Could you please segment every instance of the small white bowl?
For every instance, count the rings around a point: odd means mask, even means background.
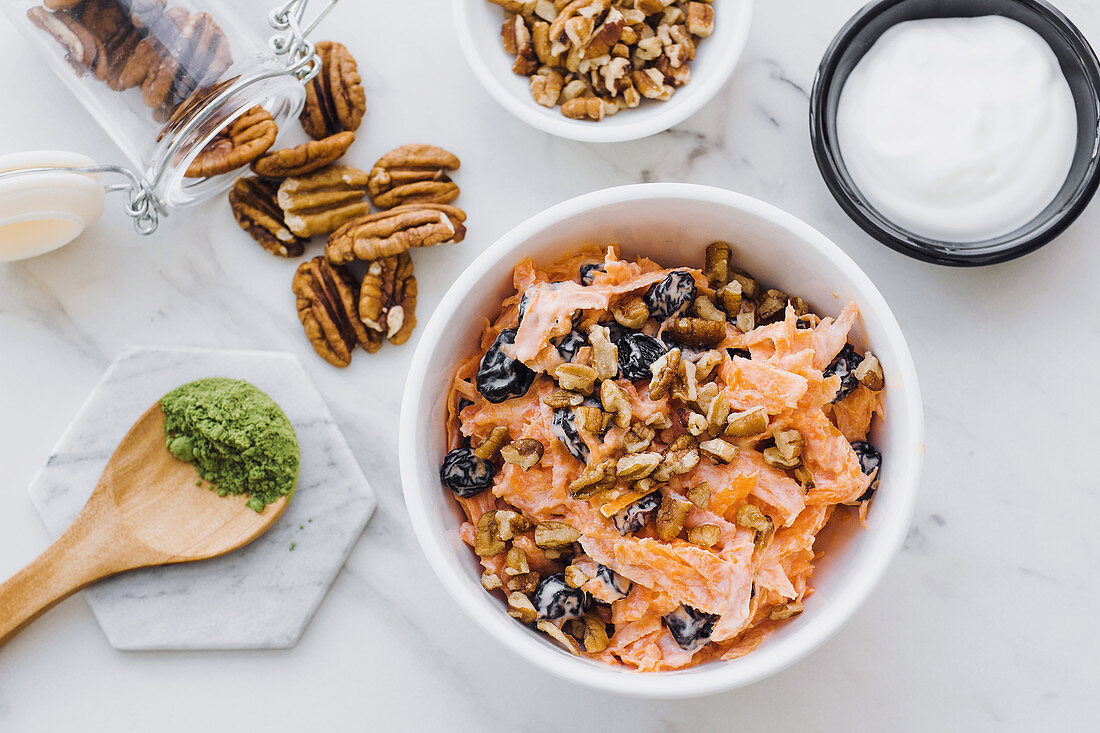
[[[399,443],[403,489],[412,524],[430,564],[459,606],[492,636],[524,658],[565,679],[594,688],[647,697],[690,697],[736,688],[767,677],[811,653],[852,616],[884,572],[907,533],[915,503],[923,445],[923,412],[915,368],[900,328],[881,294],[854,262],[827,238],[791,215],[760,201],[719,188],[662,182],[607,189],[569,200],[529,219],[495,242],[458,277],[425,327],[409,371],[402,408]],[[864,530],[850,511],[837,513],[814,547],[826,553],[817,565],[805,612],[765,639],[758,649],[742,658],[674,672],[636,673],[574,657],[507,615],[503,603],[481,587],[478,559],[458,534],[462,515],[451,494],[440,485],[438,469],[446,449],[444,427],[446,395],[457,364],[476,350],[484,317],[494,318],[511,288],[512,267],[526,255],[545,263],[582,244],[619,243],[624,256],[646,255],[667,266],[700,265],[706,244],[719,238],[732,243],[737,264],[762,282],[807,299],[820,315],[836,314],[849,299],[857,302],[862,314],[851,336],[857,347],[872,348],[884,367],[886,422],[877,424],[872,440],[884,455],[880,483]]]
[[[520,119],[536,128],[561,137],[588,142],[618,142],[642,138],[668,129],[688,118],[714,97],[730,76],[745,46],[751,22],[753,0],[715,0],[715,28],[711,36],[700,41],[696,58],[691,63],[691,81],[677,90],[668,102],[645,101],[637,108],[624,110],[599,122],[575,120],[563,116],[559,107],[547,108],[536,103],[531,95],[528,77],[516,75],[512,70],[514,57],[504,51],[501,39],[501,28],[506,15],[501,7],[486,0],[453,0],[455,24],[464,55],[482,85],[505,108]]]

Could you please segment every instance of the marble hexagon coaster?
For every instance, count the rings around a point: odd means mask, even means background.
[[[301,459],[298,488],[284,515],[264,536],[240,550],[212,560],[133,571],[104,581],[83,592],[112,647],[128,650],[287,648],[296,644],[376,506],[375,496],[316,388],[293,355],[280,353],[184,349],[135,348],[124,351],[111,365],[30,486],[31,498],[52,535],[61,535],[82,508],[113,451],[133,422],[152,404],[174,387],[199,378],[217,376],[245,379],[271,395],[289,417],[300,441]]]

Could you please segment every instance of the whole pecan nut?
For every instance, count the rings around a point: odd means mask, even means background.
[[[353,219],[331,234],[326,245],[326,255],[332,263],[341,264],[357,259],[369,261],[398,254],[411,248],[461,242],[465,235],[465,213],[456,207],[444,204],[412,204]]]
[[[410,144],[398,148],[382,156],[375,164],[370,173],[368,188],[372,200],[377,207],[385,209],[404,204],[419,203],[450,204],[459,194],[459,188],[446,173],[460,168],[460,161],[456,156],[441,148],[432,145]]]
[[[408,252],[375,260],[370,263],[360,289],[359,306],[359,316],[367,328],[389,339],[390,343],[401,344],[407,341],[416,325],[415,310],[417,298],[417,283],[413,271],[413,264]]]
[[[333,265],[320,256],[299,265],[292,282],[292,289],[297,297],[297,311],[307,337],[319,355],[334,366],[345,367],[350,364],[352,351],[358,343],[369,352],[376,351],[382,344],[382,334],[369,332],[357,316],[357,294],[354,284],[343,269]]]
[[[27,11],[28,18],[37,26],[54,38],[61,46],[65,52],[65,60],[79,75],[83,75],[93,68],[98,54],[98,45],[92,33],[79,22],[66,10],[50,12],[41,7],[36,6]]]
[[[316,139],[322,139],[340,131],[355,131],[359,126],[366,109],[365,94],[355,59],[341,43],[323,41],[316,44],[316,53],[321,57],[322,69],[306,87],[306,101],[300,116],[300,121],[307,134]]]
[[[282,257],[297,257],[303,253],[306,240],[298,237],[291,232],[285,222],[283,213],[276,201],[277,184],[254,177],[242,177],[236,181],[229,195],[229,200],[233,214],[241,228],[269,252]]]
[[[365,200],[368,177],[367,172],[348,166],[337,166],[333,165],[306,175],[287,178],[279,187],[277,201],[284,212],[287,225],[297,236],[306,237],[330,233],[354,218],[369,214],[371,207],[369,202]]]
[[[297,146],[267,153],[252,163],[252,170],[259,175],[274,178],[281,178],[303,175],[320,169],[334,162],[341,157],[355,140],[355,135],[351,132],[341,132],[323,139],[307,142]]]
[[[278,131],[272,116],[260,106],[256,106],[246,112],[221,131],[194,159],[185,172],[185,177],[198,178],[219,175],[244,166],[252,162],[269,149],[274,142]]]

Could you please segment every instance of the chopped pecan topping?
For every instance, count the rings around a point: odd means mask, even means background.
[[[600,388],[600,398],[604,410],[613,414],[615,424],[621,428],[629,427],[633,414],[632,406],[619,386],[613,381],[609,379],[602,382]]]
[[[627,455],[617,460],[617,477],[629,482],[640,480],[650,475],[662,461],[661,454],[652,452]]]
[[[608,427],[610,423],[611,415],[598,407],[593,405],[582,405],[576,408],[577,421],[580,428],[594,434],[602,434]]]
[[[540,441],[530,438],[523,438],[502,447],[499,452],[506,463],[516,465],[525,470],[529,469],[539,462],[544,452],[544,446]]]
[[[518,75],[527,76],[534,74],[540,64],[532,40],[531,33],[522,15],[516,15],[504,21],[501,34],[504,47],[506,52],[516,56],[512,71]]]
[[[712,289],[717,290],[729,282],[729,264],[731,252],[729,244],[723,241],[716,241],[706,247],[703,273]]]
[[[706,509],[709,504],[711,493],[709,483],[704,481],[696,484],[689,488],[685,493],[686,498],[699,508]]]
[[[741,289],[742,297],[755,302],[759,293],[759,285],[756,280],[741,272],[737,271],[732,271],[730,275],[731,282],[737,282]]]
[[[763,450],[763,457],[766,464],[774,468],[785,470],[796,468],[802,465],[802,460],[801,456],[804,445],[804,440],[801,434],[796,430],[777,430],[774,435],[776,446]]]
[[[754,542],[758,550],[763,547],[770,541],[774,533],[774,522],[756,506],[752,504],[745,504],[738,509],[735,515],[735,524],[755,531]]]
[[[483,572],[481,579],[481,583],[484,588],[489,591],[501,589],[503,585],[501,578],[495,573],[487,570]]]
[[[596,370],[591,367],[580,364],[566,363],[555,368],[554,375],[562,389],[577,392],[586,396],[592,393],[597,376]]]
[[[686,27],[689,32],[700,37],[709,37],[714,31],[714,12],[713,5],[708,2],[699,2],[693,1],[687,3],[686,18]]]
[[[476,523],[474,551],[481,557],[493,557],[506,551],[506,542],[499,537],[500,524],[494,509],[483,513]]]
[[[650,313],[642,297],[635,295],[631,295],[619,301],[612,309],[612,315],[619,324],[629,329],[636,330],[641,328],[649,317]]]
[[[760,407],[743,412],[731,414],[728,419],[728,425],[724,433],[730,437],[745,438],[763,434],[767,430],[769,422],[768,414],[764,408]]]
[[[670,541],[676,539],[684,529],[684,522],[692,507],[690,502],[684,501],[671,495],[665,495],[662,500],[655,524],[659,538],[664,541]]]
[[[510,441],[510,436],[509,429],[505,426],[496,426],[490,433],[473,452],[480,458],[487,461],[492,461],[496,459],[502,447]]]
[[[518,592],[526,594],[534,593],[537,589],[540,578],[539,573],[535,571],[531,571],[509,577],[505,584],[505,590],[512,592]]]
[[[572,527],[564,523],[555,521],[547,521],[536,524],[534,535],[535,544],[539,547],[545,549],[559,549],[570,546],[581,537],[581,533]]]
[[[594,612],[591,612],[585,616],[584,621],[585,626],[583,640],[585,651],[592,654],[603,652],[608,646],[610,642],[608,637],[606,624],[600,616]]]
[[[287,178],[279,187],[277,198],[280,207],[284,210],[287,224],[295,234],[304,237],[331,233],[346,223],[370,212],[370,203],[366,200],[367,173],[349,166],[332,165],[309,174]],[[398,252],[387,252],[367,259],[376,259]],[[334,264],[344,264],[347,260],[337,261],[330,257]]]
[[[585,584],[590,579],[587,575],[574,565],[570,565],[565,568],[564,575],[565,583],[572,588],[578,588]]]
[[[710,321],[723,322],[727,320],[724,312],[716,307],[714,302],[709,297],[703,296],[698,296],[693,304],[692,311],[697,317]]]
[[[719,288],[716,292],[715,296],[717,303],[728,316],[735,318],[740,313],[742,304],[742,293],[741,284],[734,280]]]
[[[405,204],[420,203],[447,204],[459,196],[459,188],[446,173],[459,169],[460,163],[458,158],[444,149],[432,145],[410,144],[398,148],[381,157],[374,165],[370,173],[368,188],[372,200],[377,207],[385,209]]]
[[[510,576],[515,576],[525,574],[531,572],[526,554],[521,547],[512,546],[507,553],[503,570],[504,574]]]
[[[229,201],[234,216],[240,227],[269,252],[282,257],[297,257],[303,253],[306,240],[298,237],[292,233],[286,225],[283,212],[276,202],[277,184],[253,177],[242,177],[236,181],[229,195]]]
[[[704,547],[712,547],[720,541],[721,537],[721,530],[717,525],[711,524],[703,524],[689,529],[687,535],[688,541]]]
[[[707,457],[718,463],[727,464],[731,462],[736,458],[739,448],[719,438],[712,439],[699,443],[699,451],[702,455]]]
[[[566,634],[557,626],[551,622],[546,620],[538,620],[536,623],[536,628],[549,636],[560,644],[564,648],[571,653],[578,656],[582,653],[577,641],[570,636]]]
[[[865,353],[863,359],[855,369],[854,374],[855,378],[864,386],[873,391],[881,391],[884,387],[884,373],[878,360],[871,351]]]
[[[653,362],[650,366],[653,375],[649,387],[649,397],[654,400],[659,400],[668,395],[673,381],[678,376],[681,359],[681,352],[679,348],[673,348]]]
[[[422,247],[445,243],[457,243],[464,239],[466,231],[463,223],[467,217],[462,210],[451,205],[431,204],[412,204],[397,207],[387,211],[358,217],[349,221],[329,237],[326,247],[326,255],[331,261],[343,264],[354,259],[371,260],[404,252],[413,247]]]
[[[249,164],[258,158],[272,146],[278,131],[271,114],[257,105],[235,120],[215,136],[211,141],[192,161],[185,172],[185,176],[191,178],[202,178],[224,174]]]
[[[516,591],[511,593],[507,596],[508,608],[508,614],[518,619],[522,622],[526,624],[534,623],[537,618],[537,611],[528,596],[520,592]]]
[[[509,510],[496,510],[496,519],[498,524],[497,537],[502,540],[509,541],[530,529],[530,524],[522,515],[515,511]],[[521,572],[527,572],[526,569]]]
[[[692,436],[683,436],[670,445],[661,463],[652,475],[656,481],[668,481],[673,475],[681,475],[689,472],[698,464],[700,457],[697,445]],[[691,439],[691,443],[685,444],[681,441],[685,439]]]
[[[812,472],[803,466],[801,466],[793,470],[794,477],[799,484],[804,493],[807,493],[814,488],[815,485]]]
[[[323,41],[316,44],[316,52],[322,60],[321,70],[306,87],[306,101],[300,116],[301,127],[312,137],[319,140],[341,131],[353,131],[358,129],[366,108],[365,94],[355,59],[341,43]]]
[[[774,607],[769,615],[769,619],[774,620],[785,620],[802,613],[804,609],[804,605],[800,602],[792,601],[785,604]]]
[[[721,353],[714,350],[706,351],[696,359],[695,363],[696,369],[695,376],[698,383],[702,383],[706,382],[716,375],[715,369],[724,361]]]
[[[629,453],[639,453],[649,448],[655,435],[654,429],[646,425],[635,424],[623,435],[622,444],[623,450]]]
[[[726,335],[725,321],[720,322],[701,318],[674,318],[669,320],[665,327],[665,332],[676,342],[691,346],[715,347],[722,342]]]
[[[324,139],[310,141],[291,148],[287,148],[265,154],[252,163],[252,170],[259,175],[274,178],[281,178],[304,175],[320,169],[336,161],[346,152],[355,139],[354,132],[340,132]]]
[[[751,331],[755,328],[755,312],[751,310],[742,312],[737,315],[735,320],[737,328],[744,333],[747,333]]]
[[[408,340],[416,324],[415,309],[417,301],[417,282],[413,272],[413,265],[408,252],[372,261],[369,265],[361,286],[358,315],[367,328],[387,338],[391,343],[402,344]]]
[[[711,436],[715,438],[723,433],[727,428],[727,422],[730,411],[729,401],[726,393],[720,391],[710,403],[706,410],[706,416],[708,423],[708,430]],[[708,387],[713,385],[713,383],[708,383]]]
[[[562,389],[556,389],[546,395],[542,400],[544,404],[554,408],[573,407],[580,406],[584,400],[584,396],[577,393]]]
[[[356,308],[357,295],[354,285],[342,268],[334,266],[321,256],[300,265],[293,279],[292,288],[297,298],[297,311],[307,336],[317,353],[334,366],[345,367],[350,363],[352,350],[358,342],[370,353],[381,347],[381,338],[372,336],[357,317]]]
[[[568,490],[571,496],[580,499],[587,499],[592,497],[597,493],[614,487],[616,480],[616,471],[617,463],[615,459],[609,459],[600,464],[586,469],[579,477],[569,484]]]
[[[606,326],[592,325],[588,329],[589,340],[592,350],[592,365],[596,370],[598,380],[614,379],[618,374],[619,369],[618,362],[618,349],[610,340],[610,331]]]
[[[782,319],[790,297],[781,290],[773,289],[768,289],[764,293],[756,309],[756,315],[760,323],[766,324],[778,320]]]

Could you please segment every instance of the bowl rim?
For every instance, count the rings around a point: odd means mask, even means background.
[[[630,122],[613,126],[566,118],[556,109],[533,108],[497,79],[478,50],[470,20],[469,10],[474,3],[486,3],[488,0],[452,0],[452,7],[456,30],[463,56],[485,90],[503,107],[516,117],[534,128],[562,138],[597,143],[622,142],[644,138],[672,128],[697,112],[714,98],[730,77],[746,46],[752,21],[754,0],[738,0],[740,11],[734,36],[713,60],[716,68],[713,74],[701,79],[694,77],[690,83],[695,90],[692,95],[675,94],[668,102],[620,112],[638,118]]]
[[[491,637],[544,670],[567,681],[610,692],[654,698],[683,698],[712,694],[751,684],[779,672],[817,649],[849,620],[884,574],[908,532],[915,506],[923,453],[924,421],[920,390],[911,353],[893,313],[866,274],[837,245],[798,218],[770,204],[736,192],[698,184],[650,183],[609,188],[578,196],[540,212],[508,231],[479,255],[455,280],[426,324],[408,370],[400,416],[399,435],[399,463],[404,498],[414,532],[431,568],[456,604]],[[866,573],[852,579],[827,605],[816,610],[813,623],[772,644],[777,650],[764,662],[752,654],[731,662],[671,672],[637,673],[596,664],[571,656],[536,637],[503,613],[482,614],[478,598],[489,595],[466,579],[444,571],[449,552],[442,533],[435,530],[426,506],[427,489],[416,484],[417,464],[422,458],[416,439],[419,416],[432,407],[421,388],[428,377],[434,348],[463,299],[498,262],[514,254],[529,238],[570,217],[623,202],[654,199],[683,199],[740,209],[783,227],[828,258],[870,305],[865,317],[876,320],[896,357],[901,395],[910,422],[898,428],[912,442],[906,454],[911,469],[893,489],[899,496],[894,514],[885,516],[876,544],[867,545]]]
[[[878,16],[894,7],[916,0],[872,0],[853,15],[831,41],[816,72],[810,95],[809,116],[811,143],[819,171],[833,197],[849,217],[864,231],[893,250],[922,261],[941,265],[965,267],[985,266],[1013,260],[1036,250],[1062,234],[1086,209],[1100,185],[1100,121],[1094,133],[1090,159],[1082,184],[1064,207],[1042,221],[1036,226],[1006,241],[992,251],[951,249],[952,243],[915,235],[895,226],[885,217],[876,213],[861,193],[844,179],[840,152],[828,141],[828,131],[835,127],[835,114],[827,114],[826,102],[832,89],[839,65],[856,37]],[[1083,71],[1090,84],[1093,104],[1100,110],[1100,61],[1081,31],[1060,11],[1045,0],[998,0],[1028,8],[1058,28],[1066,44],[1081,61]],[[1080,145],[1074,155],[1075,159],[1081,154]],[[947,13],[936,17],[959,17]]]

